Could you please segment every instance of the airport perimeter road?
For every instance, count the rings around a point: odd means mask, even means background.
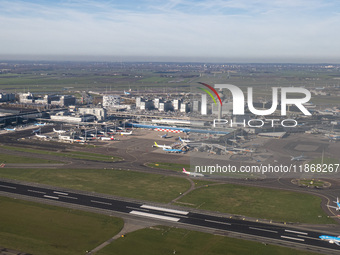
[[[149,204],[112,199],[91,195],[86,195],[74,192],[68,192],[50,188],[46,188],[21,184],[5,181],[0,181],[0,192],[15,194],[53,201],[55,205],[67,203],[74,205],[86,206],[91,208],[102,209],[125,214],[136,217],[140,219],[152,220],[170,223],[177,226],[184,224],[197,227],[211,229],[218,231],[225,231],[254,236],[270,239],[274,242],[294,243],[299,245],[312,247],[328,253],[333,254],[340,253],[340,247],[335,244],[331,244],[326,241],[320,240],[318,236],[328,234],[314,231],[308,231],[290,227],[235,219],[187,211],[156,206]]]

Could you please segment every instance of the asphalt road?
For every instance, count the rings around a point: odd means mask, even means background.
[[[176,225],[184,224],[217,230],[227,231],[272,239],[281,242],[283,241],[303,245],[312,246],[316,248],[327,249],[328,253],[335,253],[340,252],[340,247],[335,244],[331,244],[318,238],[321,235],[327,235],[327,233],[312,231],[307,231],[304,229],[293,228],[289,226],[283,226],[250,221],[239,219],[229,218],[187,211],[186,209],[182,210],[166,208],[143,203],[125,201],[121,200],[105,198],[98,196],[86,195],[74,192],[68,192],[52,189],[20,184],[4,181],[0,181],[0,191],[10,193],[54,201],[57,206],[59,202],[85,206],[98,209],[103,209],[126,214],[140,218],[146,218],[166,222]]]

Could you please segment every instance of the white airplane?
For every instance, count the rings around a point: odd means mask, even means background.
[[[196,177],[196,176],[200,177],[204,177],[204,175],[199,173],[193,172],[189,172],[185,170],[185,169],[184,167],[182,173],[187,174],[189,176],[191,176]]]
[[[180,136],[179,139],[182,143],[189,143],[192,142],[188,139],[182,139]]]
[[[3,128],[7,131],[16,131],[16,128]]]
[[[53,130],[54,132],[60,134],[68,132],[65,130],[56,130],[54,127]]]
[[[153,148],[154,146],[159,148],[168,149],[172,149],[172,147],[168,145],[159,145],[155,142],[154,141],[155,145],[154,143]]]
[[[114,136],[110,136],[112,137],[101,137],[101,140],[115,140]]]
[[[340,203],[338,198],[337,196],[337,200],[332,202],[336,203],[337,206],[336,207],[334,206],[327,205],[327,207],[333,208],[337,210],[335,211],[339,211],[340,209]]]
[[[72,141],[75,139],[73,139],[69,136],[65,136],[59,135],[58,138],[61,140]]]
[[[299,156],[298,156],[295,157],[291,156],[291,161],[302,161],[306,160],[306,158],[303,154]]]
[[[340,246],[340,236],[336,237],[334,236],[322,235],[318,237],[321,239],[327,241],[332,244],[334,243],[335,244],[339,246]]]
[[[43,139],[47,139],[47,136],[45,135],[40,135],[36,133],[35,132],[35,136],[37,136],[39,138]]]
[[[117,134],[123,135],[121,136],[126,135],[131,135],[132,133],[132,131],[128,132],[120,132]]]

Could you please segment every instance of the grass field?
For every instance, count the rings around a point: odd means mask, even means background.
[[[68,158],[79,159],[90,160],[108,162],[112,162],[121,160],[121,158],[113,156],[100,154],[96,153],[86,152],[75,151],[59,152],[44,150],[35,149],[18,147],[3,145],[2,148],[9,150],[25,152],[39,154],[50,155],[63,157]]]
[[[159,226],[161,227],[158,227],[140,230],[126,235],[124,238],[120,238],[98,252],[97,255],[110,255],[114,254],[135,255],[145,254],[152,255],[169,254],[202,255],[230,255],[234,254],[241,255],[246,255],[250,254],[255,255],[284,255],[288,254],[301,255],[311,255],[317,253],[296,250],[284,247],[269,245],[250,241],[242,240],[204,233],[175,228]]]
[[[321,198],[312,195],[294,192],[255,187],[227,184],[222,185],[212,186],[205,187],[195,190],[179,200],[179,202],[191,204],[202,209],[229,213],[248,216],[258,218],[272,220],[287,222],[296,222],[318,224],[336,223],[333,219],[327,217],[320,207],[321,202]]]
[[[86,254],[86,251],[94,248],[119,232],[123,226],[123,221],[118,218],[91,213],[57,207],[13,199],[0,197],[0,203],[1,207],[0,214],[0,246],[3,247],[37,255],[63,255]]]
[[[2,168],[0,171],[0,176],[4,178],[14,179],[39,183],[80,190],[91,191],[108,194],[139,199],[166,203],[177,197],[182,193],[189,189],[190,185],[188,180],[181,178],[136,172],[119,170],[103,169],[26,169]]]
[[[4,153],[0,154],[0,162],[3,163],[9,163],[28,164],[33,164],[37,163],[44,164],[62,163],[63,162],[52,160],[47,160],[39,158],[28,157],[11,155],[9,154],[2,154]]]

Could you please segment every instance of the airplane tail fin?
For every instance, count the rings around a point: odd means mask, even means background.
[[[187,171],[185,169],[184,167],[182,172],[186,173]]]
[[[180,136],[179,135],[179,139],[182,143],[182,140]]]
[[[158,144],[155,142],[154,141],[155,145],[156,146],[158,147]]]

